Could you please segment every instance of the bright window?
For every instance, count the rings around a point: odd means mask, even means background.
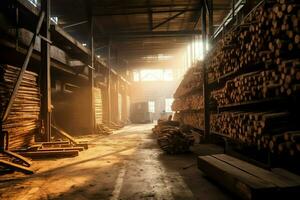
[[[141,76],[141,80],[144,81],[153,81],[162,80],[163,78],[163,70],[157,69],[152,70],[148,69],[144,69],[146,70],[141,70],[140,72]]]
[[[166,99],[165,100],[165,111],[168,112],[172,112],[172,111],[171,107],[174,100],[173,98],[168,98]]]
[[[155,101],[148,101],[148,108],[149,112],[154,113],[155,113]]]
[[[144,69],[142,70],[137,71],[133,71],[133,80],[136,81],[172,81],[173,79],[173,70],[169,69]]]
[[[164,71],[164,80],[167,81],[172,81],[173,79],[173,71],[169,69],[165,70]]]
[[[133,71],[133,80],[136,81],[140,81],[139,72],[140,71]]]

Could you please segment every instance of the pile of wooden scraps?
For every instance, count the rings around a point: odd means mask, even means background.
[[[177,154],[182,153],[189,152],[189,147],[193,145],[195,140],[195,139],[190,129],[185,126],[186,127],[179,126],[179,122],[173,121],[159,121],[157,125],[153,128],[153,133],[155,133],[157,137],[158,145],[159,145],[161,149],[170,154]]]
[[[109,135],[113,133],[112,131],[114,131],[108,127],[104,124],[97,124],[97,128],[96,129],[98,134],[105,135]]]
[[[124,124],[121,122],[116,123],[111,121],[109,125],[110,128],[116,130],[120,129],[124,127]]]

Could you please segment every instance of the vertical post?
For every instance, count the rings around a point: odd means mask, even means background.
[[[107,86],[108,90],[108,124],[110,127],[111,119],[111,39],[109,39],[108,50],[108,56],[107,60],[108,64],[108,82]]]
[[[211,43],[213,38],[212,37],[214,33],[213,18],[213,0],[209,0],[208,2],[209,6],[208,4],[209,11],[207,12],[209,12],[209,16],[208,21],[209,19],[208,23],[209,21],[209,38]]]
[[[51,81],[50,60],[50,45],[47,41],[41,40],[41,64],[42,62],[41,71],[41,94],[42,92],[41,99],[41,114],[42,126],[44,126],[44,133],[42,136],[43,141],[50,141],[51,137]],[[41,5],[41,9],[45,12],[45,21],[44,25],[41,30],[41,34],[50,41],[50,34],[49,30],[50,26],[50,7],[51,3],[49,2],[52,0],[43,0]]]
[[[210,125],[209,106],[209,98],[208,83],[207,72],[205,60],[204,58],[203,63],[203,74],[204,78],[203,85],[204,106],[204,138],[207,139],[208,139],[209,134],[210,130]],[[203,5],[202,8],[201,16],[202,26],[202,36],[203,56],[205,59],[206,51],[207,34],[206,27],[207,29],[206,22],[206,5]]]
[[[89,18],[90,32],[90,40],[91,58],[91,68],[90,66],[88,71],[89,81],[89,85],[88,87],[90,91],[89,93],[90,103],[91,113],[90,111],[91,117],[90,115],[91,121],[90,123],[92,128],[92,133],[96,132],[95,131],[95,109],[94,96],[93,91],[94,93],[94,60],[95,56],[94,49],[94,18],[90,12]]]
[[[196,35],[193,35],[194,47],[194,62],[196,62],[197,58],[197,44]]]
[[[189,48],[190,56],[190,66],[188,67],[191,67],[193,62],[193,41],[191,36],[191,40]]]
[[[6,148],[5,141],[5,133],[2,129],[2,120],[0,117],[0,150],[4,150]]]
[[[15,21],[16,25],[16,45],[15,43],[16,47],[16,50],[18,50],[19,46],[19,6],[17,1],[15,0],[15,10],[16,8],[15,12],[16,18],[16,23]]]
[[[118,113],[118,118],[117,116],[118,122],[120,118],[119,117],[122,112],[120,109],[119,104],[119,94],[120,90],[119,92],[120,87],[119,84],[120,84],[119,80],[119,76],[117,76],[116,79],[117,83],[116,84],[116,100],[117,98],[116,105],[117,103],[116,107],[118,108],[117,111],[118,109],[117,115]]]

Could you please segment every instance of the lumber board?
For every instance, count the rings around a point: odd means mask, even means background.
[[[33,174],[34,172],[27,167],[22,166],[8,161],[0,159],[0,165],[1,165],[10,169],[15,170],[13,171],[17,171],[27,174]]]
[[[298,187],[300,186],[299,183],[295,183],[294,181],[290,181],[290,180],[282,176],[280,176],[272,172],[256,166],[254,165],[227,155],[225,154],[219,154],[215,155],[211,156],[214,157],[222,161],[239,169],[259,178],[272,183],[274,185],[281,188]]]
[[[280,168],[274,168],[270,170],[275,174],[276,174],[281,177],[285,177],[283,178],[288,179],[296,184],[300,185],[300,176],[290,172],[284,169]]]
[[[70,135],[61,129],[52,124],[51,126],[56,132],[56,133],[65,138],[69,140],[70,140],[71,143],[76,144],[77,144],[76,140]]]
[[[38,149],[38,151],[68,151],[73,150],[82,151],[85,149],[82,147],[51,147],[53,148],[49,147],[47,148],[45,147]]]
[[[248,200],[257,199],[270,198],[272,194],[276,192],[276,186],[270,183],[250,174],[211,156],[198,156],[198,168],[221,185],[230,191],[238,196],[239,198]]]
[[[43,151],[25,152],[17,152],[21,155],[25,157],[28,157],[34,159],[43,159],[56,158],[73,157],[80,155],[78,150],[69,150],[67,151]]]

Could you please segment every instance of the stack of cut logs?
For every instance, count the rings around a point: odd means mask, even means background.
[[[290,119],[291,116],[289,112],[262,112],[258,113],[248,112],[224,112],[220,114],[215,114],[211,115],[211,130],[217,133],[222,134],[246,145],[257,146],[258,149],[266,149],[272,152],[279,154],[285,152],[284,151],[288,152],[291,156],[300,154],[300,131],[289,131],[297,126],[293,125]]]
[[[189,152],[189,148],[194,142],[194,137],[189,129],[181,127],[179,127],[179,122],[173,121],[159,121],[157,125],[153,128],[153,133],[155,133],[157,137],[157,142],[161,149],[170,154],[175,154]]]
[[[280,97],[287,96],[291,96],[292,94],[299,93],[300,89],[300,60],[293,60],[291,61],[284,61],[278,68],[282,68],[282,73],[275,69],[269,70],[257,71],[241,75],[231,80],[228,80],[223,88],[218,90],[212,91],[211,94],[212,99],[216,100],[219,106],[256,100],[260,100],[266,98]],[[290,66],[288,67],[282,67],[284,66]]]
[[[281,112],[277,113],[269,112],[254,113],[250,112],[223,112],[219,114],[215,114],[211,115],[211,127],[212,131],[223,134],[235,139],[251,144],[256,144],[258,138],[262,136],[262,135],[276,133],[280,132],[289,128],[289,121],[290,113],[286,112]]]
[[[9,149],[19,149],[28,147],[34,143],[34,137],[36,132],[39,125],[40,105],[40,97],[39,88],[37,84],[37,74],[32,72],[26,71],[15,99],[7,119],[8,120],[4,121],[2,127],[4,131],[8,132],[9,140]],[[0,90],[1,104],[0,106],[1,116],[3,116],[4,109],[5,110],[14,87],[19,71],[19,69],[15,67],[7,65],[0,65]]]
[[[196,94],[194,95],[188,96],[185,98],[181,98],[175,99],[172,105],[172,110],[181,111],[194,110],[198,110],[203,109],[203,98],[202,94]]]
[[[204,114],[203,116],[204,101],[202,91],[203,84],[202,67],[202,63],[198,61],[193,67],[188,70],[179,86],[176,91],[174,95],[175,100],[172,105],[172,110],[176,112],[176,118],[183,124],[189,125],[195,128],[203,129],[204,125]]]
[[[248,145],[273,152],[277,155],[282,154],[293,156],[300,155],[300,142],[299,125],[295,124],[295,119],[299,117],[298,113],[291,108],[298,109],[297,103],[289,101],[290,105],[284,105],[277,107],[272,102],[277,97],[299,97],[300,88],[300,1],[292,0],[275,0],[273,1],[264,1],[253,11],[247,16],[241,24],[237,26],[222,39],[217,42],[215,46],[206,57],[205,62],[208,68],[208,76],[212,99],[215,100],[218,106],[226,106],[227,112],[222,112],[222,109],[214,110],[219,114],[212,114],[210,119],[211,131],[221,135],[229,137],[241,144]],[[267,108],[260,106],[256,106],[262,101],[259,101],[267,98],[271,102]],[[252,107],[252,112],[246,112],[240,103],[247,103],[252,101],[252,104],[247,104]],[[266,108],[271,112],[265,112]]]
[[[186,125],[189,125],[195,128],[199,129],[203,129],[204,125],[204,119],[203,112],[197,111],[199,112],[185,112],[181,113],[181,114],[180,118],[182,123]]]
[[[216,80],[226,74],[240,70],[249,69],[253,68],[258,63],[269,63],[266,68],[273,64],[279,65],[288,60],[291,60],[299,58],[300,45],[300,20],[299,1],[290,1],[278,0],[278,2],[274,1],[270,1],[260,6],[244,20],[244,23],[237,27],[216,44],[216,47],[209,53],[207,62],[209,71],[208,75],[210,82]]]
[[[174,94],[174,98],[178,98],[187,95],[193,91],[198,90],[199,92],[202,91],[203,82],[202,69],[202,64],[203,63],[199,62],[197,63],[187,71],[182,81],[177,89]]]

